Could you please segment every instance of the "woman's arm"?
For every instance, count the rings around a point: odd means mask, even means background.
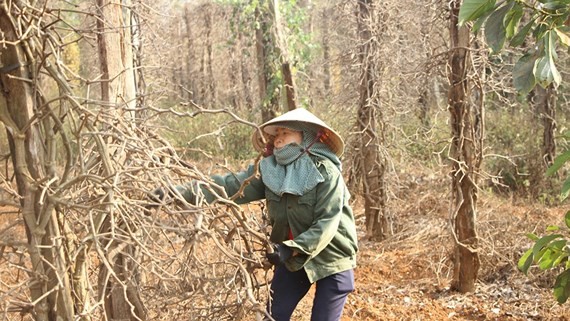
[[[205,199],[209,203],[213,203],[216,199],[224,197],[222,192],[221,194],[220,188],[223,188],[228,197],[238,196],[234,200],[238,205],[265,198],[265,191],[264,186],[260,178],[252,177],[255,173],[254,165],[250,165],[247,170],[236,173],[230,173],[223,175],[212,175],[212,181],[216,184],[209,184],[205,182],[192,181],[186,184],[176,186],[177,191],[183,196],[185,200],[191,203],[196,204],[199,198]],[[234,195],[240,191],[244,183],[248,184],[243,189],[241,195]]]

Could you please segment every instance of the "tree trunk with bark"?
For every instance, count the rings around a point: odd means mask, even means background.
[[[206,87],[205,85],[206,92],[204,96],[207,100],[204,103],[207,101],[207,105],[212,106],[216,106],[217,97],[216,88],[216,83],[213,70],[213,46],[211,33],[212,29],[212,13],[209,5],[205,5],[204,15],[205,14],[204,20],[205,38],[206,59],[205,64],[206,69],[203,76],[206,81]]]
[[[51,107],[47,104],[39,92],[34,89],[28,79],[35,79],[38,75],[33,73],[35,61],[28,54],[34,50],[23,41],[21,32],[25,32],[29,26],[15,18],[24,8],[18,8],[18,4],[14,4],[9,8],[15,12],[6,11],[7,6],[0,6],[0,27],[3,43],[0,50],[0,121],[6,129],[19,199],[19,210],[23,217],[28,244],[28,249],[31,263],[29,277],[30,301],[36,303],[29,308],[36,320],[73,320],[74,308],[69,271],[61,235],[65,224],[61,224],[61,214],[56,211],[54,205],[43,194],[47,182],[56,182],[54,166],[57,155],[54,144],[53,131],[57,128],[48,117],[38,120],[37,111],[40,105],[47,114]]]
[[[536,86],[536,94],[534,103],[536,104],[540,119],[543,125],[543,136],[541,152],[542,152],[542,157],[545,167],[551,166],[556,155],[556,145],[555,141],[556,123],[556,103],[557,99],[556,90],[551,83],[546,89],[540,86]]]
[[[295,83],[290,61],[285,33],[281,25],[282,24],[279,6],[279,0],[270,0],[269,3],[270,11],[270,15],[273,19],[272,23],[274,32],[273,37],[275,40],[277,57],[276,58],[280,63],[281,67],[282,83],[285,95],[285,109],[290,111],[297,107]]]
[[[379,102],[374,91],[378,81],[376,74],[377,68],[372,46],[371,15],[373,5],[372,0],[358,0],[358,29],[360,45],[359,54],[359,59],[361,66],[361,73],[359,85],[359,101],[357,117],[358,127],[360,135],[360,153],[359,160],[360,164],[365,202],[366,230],[369,237],[376,240],[382,240],[391,234],[387,212],[387,202],[385,180],[385,158],[382,153],[383,135],[383,126],[378,127],[378,123],[382,124]]]
[[[325,7],[321,16],[322,22],[322,31],[321,44],[323,55],[323,79],[324,93],[323,97],[329,97],[332,91],[331,80],[332,76],[331,75],[331,49],[329,37],[329,18],[333,9]]]
[[[279,97],[277,88],[276,69],[275,65],[276,47],[275,41],[272,32],[272,21],[269,13],[265,11],[263,3],[265,1],[261,1],[255,11],[255,18],[258,22],[258,26],[256,30],[256,51],[258,75],[259,92],[259,96],[261,104],[261,108],[262,122],[266,122],[275,117],[278,110],[278,105]]]
[[[185,57],[185,75],[182,84],[185,88],[185,92],[184,97],[191,101],[198,102],[199,100],[195,76],[193,72],[193,67],[197,64],[197,60],[195,52],[195,46],[192,31],[193,26],[191,22],[193,17],[188,5],[186,7],[185,5],[184,20],[186,28],[186,33],[185,38],[186,44],[184,52]]]
[[[99,13],[97,21],[99,57],[102,76],[101,89],[102,101],[106,102],[116,115],[118,119],[124,120],[131,128],[135,128],[136,86],[133,65],[133,55],[130,24],[130,11],[129,2],[124,5],[108,0],[97,0]],[[133,261],[135,251],[132,245],[123,243],[118,240],[110,238],[103,241],[107,250],[114,254],[109,256],[107,264],[101,264],[99,276],[99,296],[104,299],[106,316],[110,320],[142,320],[146,319],[146,313],[137,289],[137,274],[136,265]],[[113,217],[112,205],[108,205],[108,212],[103,221],[101,228],[102,233],[110,232],[115,228],[114,224],[127,224],[118,218]],[[126,155],[119,150],[114,151],[110,150],[110,154],[121,163],[126,162]],[[107,200],[109,204],[113,204],[113,191],[110,187],[107,193]],[[112,175],[116,169],[106,167],[107,175]]]
[[[478,253],[478,238],[476,233],[477,193],[477,182],[482,154],[481,138],[482,132],[478,126],[482,126],[481,120],[476,120],[483,114],[470,104],[470,81],[468,76],[472,68],[469,49],[470,45],[470,32],[467,26],[458,27],[458,16],[461,0],[451,1],[450,22],[449,29],[450,33],[449,80],[448,105],[452,132],[452,141],[450,151],[450,158],[452,162],[451,178],[452,198],[450,211],[456,245],[454,259],[454,273],[452,287],[462,293],[474,291],[480,264]]]

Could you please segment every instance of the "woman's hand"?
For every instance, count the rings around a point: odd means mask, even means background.
[[[272,246],[274,251],[273,253],[266,253],[266,257],[271,264],[276,265],[281,265],[285,263],[293,254],[293,250],[289,247],[283,244],[277,244]]]

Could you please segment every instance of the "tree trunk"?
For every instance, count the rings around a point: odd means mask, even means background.
[[[291,110],[296,109],[297,106],[296,101],[295,88],[292,71],[289,62],[282,63],[282,72],[285,89],[286,95],[286,104],[287,110]]]
[[[111,108],[116,108],[117,119],[123,119],[134,127],[135,123],[134,112],[136,105],[136,93],[135,74],[133,68],[133,58],[130,23],[130,4],[125,2],[125,6],[109,0],[98,0],[99,16],[97,20],[100,65],[103,79],[101,83],[101,96],[103,101],[108,103]],[[107,239],[103,242],[108,251],[116,254],[110,257],[108,263],[114,271],[109,271],[109,266],[104,264],[100,265],[99,284],[100,297],[104,299],[106,316],[108,320],[144,320],[147,315],[138,293],[135,289],[137,282],[136,266],[132,263],[134,250],[131,245],[125,245],[120,240]],[[111,224],[120,224],[120,219],[112,218],[113,212],[112,205],[110,205],[100,231],[107,232],[112,230]],[[118,150],[110,152],[119,164],[125,161],[126,155]],[[107,192],[108,204],[113,204],[113,192],[111,188]],[[106,169],[108,175],[115,171],[111,168]]]
[[[273,38],[275,39],[276,46],[275,50],[280,58],[281,68],[281,72],[283,80],[283,84],[285,93],[285,98],[286,110],[292,110],[297,107],[295,82],[291,67],[286,38],[281,27],[281,22],[279,4],[279,0],[270,0],[269,2],[270,12],[270,16],[274,18],[272,22],[274,33]]]
[[[331,70],[330,66],[331,64],[330,57],[329,28],[329,17],[332,11],[328,6],[323,9],[323,13],[321,17],[322,21],[322,38],[321,43],[323,55],[323,77],[324,93],[323,97],[329,97],[331,93]]]
[[[537,85],[536,90],[537,93],[535,102],[543,125],[542,156],[545,167],[551,166],[556,155],[556,145],[555,141],[556,123],[556,101],[557,99],[556,90],[551,83],[547,88],[543,88]]]
[[[259,25],[256,30],[256,50],[259,88],[259,94],[261,105],[262,122],[266,122],[275,117],[278,110],[278,94],[276,86],[278,80],[275,78],[276,72],[274,57],[276,52],[275,45],[271,30],[272,28],[272,22],[268,13],[262,10],[264,1],[260,1],[260,3],[256,9],[255,13],[255,17]]]
[[[193,68],[196,63],[195,46],[192,31],[192,13],[189,8],[189,4],[185,6],[184,20],[186,28],[185,40],[186,42],[186,48],[184,51],[185,59],[185,75],[182,83],[185,88],[185,93],[184,97],[191,101],[197,102],[198,98],[196,85],[195,76],[193,72]]]
[[[252,89],[253,82],[249,67],[246,59],[247,55],[240,54],[240,63],[241,87],[241,91],[245,101],[245,105],[248,108],[253,108],[254,97],[254,93]],[[241,51],[245,51],[243,38],[243,34],[239,31],[238,40],[240,47],[239,47]]]
[[[10,151],[20,202],[20,211],[24,220],[31,266],[28,283],[30,287],[30,300],[35,303],[32,308],[36,320],[73,320],[74,308],[67,261],[64,255],[59,222],[53,203],[43,198],[42,192],[46,182],[54,179],[55,150],[53,132],[55,125],[46,118],[37,116],[37,104],[41,104],[44,112],[51,110],[49,106],[27,81],[22,79],[34,79],[38,76],[31,73],[34,62],[24,52],[34,50],[24,41],[20,41],[19,30],[25,30],[30,27],[26,25],[16,25],[12,22],[26,23],[13,17],[20,15],[22,8],[15,8],[20,4],[13,4],[10,8],[15,10],[16,14],[5,11],[6,6],[0,6],[0,28],[4,42],[0,49],[0,66],[3,66],[0,75],[0,121],[6,127]]]
[[[102,74],[101,90],[102,100],[110,103],[114,105],[125,105],[129,110],[133,110],[136,105],[136,88],[134,85],[133,56],[132,45],[129,22],[130,22],[129,13],[123,15],[123,10],[130,13],[128,6],[124,7],[117,3],[109,0],[97,0],[99,11],[99,19],[97,19],[98,37],[98,44],[101,70]]]
[[[448,76],[450,85],[448,95],[448,106],[450,113],[452,133],[452,142],[450,150],[450,158],[452,162],[451,178],[452,182],[452,188],[451,217],[456,245],[454,261],[454,277],[451,287],[463,293],[474,291],[480,263],[477,251],[478,241],[475,226],[475,222],[477,207],[477,176],[480,166],[482,147],[480,143],[482,132],[477,126],[482,126],[481,121],[477,122],[477,117],[482,116],[481,112],[477,113],[476,108],[471,108],[469,93],[469,79],[468,74],[471,69],[471,60],[469,56],[470,38],[470,31],[466,26],[458,27],[458,15],[461,1],[451,1],[450,22],[450,40],[451,46],[449,61],[450,70]]]
[[[420,110],[419,111],[419,118],[423,126],[422,130],[426,132],[430,130],[431,121],[430,116],[429,91],[430,81],[431,76],[429,71],[425,70],[421,75],[421,80],[420,84],[418,102]],[[421,29],[421,35],[422,43],[426,43],[429,36],[428,25],[429,22],[423,22]],[[426,51],[425,56],[428,61],[431,53]]]
[[[212,106],[216,106],[217,97],[216,88],[216,83],[213,71],[213,49],[211,32],[212,28],[212,12],[208,8],[211,6],[207,5],[204,11],[205,16],[204,20],[205,36],[206,46],[205,44],[206,52],[206,67],[207,71],[204,75],[204,79],[206,79],[207,85],[207,92],[205,97],[207,97],[208,105]]]
[[[381,121],[381,115],[379,111],[379,101],[375,96],[374,89],[377,83],[375,59],[371,42],[372,37],[371,28],[371,22],[372,0],[358,0],[358,28],[360,45],[359,54],[360,63],[362,68],[359,85],[358,127],[360,135],[360,149],[361,153],[359,161],[363,177],[363,192],[365,200],[365,210],[367,235],[372,239],[382,240],[391,234],[387,212],[385,181],[385,160],[382,154],[381,147],[384,142],[382,125],[378,131],[377,123]]]

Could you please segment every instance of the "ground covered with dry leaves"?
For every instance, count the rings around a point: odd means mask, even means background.
[[[548,225],[563,225],[563,217],[569,206],[550,207],[512,197],[499,197],[490,193],[481,192],[479,204],[477,224],[481,247],[480,251],[481,267],[476,291],[467,295],[450,290],[453,242],[449,224],[449,203],[445,188],[437,189],[429,188],[426,184],[411,184],[392,200],[393,216],[395,232],[391,238],[382,242],[366,241],[362,228],[363,222],[361,206],[356,203],[355,208],[361,231],[359,265],[355,273],[356,291],[349,296],[342,320],[388,321],[403,320],[441,321],[454,320],[570,320],[570,301],[563,305],[556,303],[551,288],[556,275],[552,272],[541,272],[535,267],[527,277],[516,268],[519,257],[532,245],[525,233],[534,232],[541,235]],[[309,295],[301,304],[294,320],[309,320],[311,298]]]
[[[454,245],[449,223],[449,201],[447,183],[444,178],[437,181],[424,178],[405,181],[413,182],[391,195],[390,204],[394,233],[390,238],[381,242],[374,242],[366,239],[364,231],[364,213],[357,197],[353,207],[358,221],[360,251],[358,255],[358,267],[355,272],[356,290],[349,296],[342,320],[385,321],[403,320],[407,321],[484,320],[551,320],[570,321],[570,302],[560,306],[554,298],[551,290],[556,274],[552,272],[541,272],[535,267],[527,277],[516,268],[518,259],[532,244],[526,236],[529,231],[541,235],[549,225],[563,225],[563,214],[570,209],[569,205],[553,207],[511,196],[498,196],[490,192],[481,191],[478,206],[477,228],[480,239],[480,252],[481,266],[476,292],[462,295],[450,289],[452,269],[451,255]],[[292,320],[299,321],[309,321],[313,290],[300,304]]]

